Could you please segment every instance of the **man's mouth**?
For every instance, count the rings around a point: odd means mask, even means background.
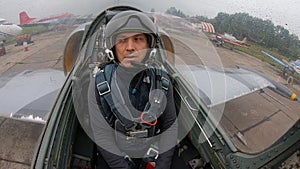
[[[134,55],[129,55],[125,56],[125,58],[130,58],[128,59],[133,58],[137,56]]]

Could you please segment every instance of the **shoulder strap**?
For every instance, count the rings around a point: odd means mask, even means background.
[[[100,73],[104,72],[104,67],[109,64],[100,64],[98,67],[97,73],[96,71],[95,74],[95,91],[97,103],[99,104],[99,108],[106,121],[107,121],[110,126],[114,128],[114,122],[116,118],[113,113],[109,112],[110,108],[108,104],[104,98],[102,97],[101,97],[100,93],[105,93],[110,91],[110,85],[109,87],[110,79],[110,75],[107,74],[107,78],[104,76],[103,78],[102,75]],[[105,80],[107,79],[107,81]]]
[[[167,93],[169,88],[170,82],[169,77],[166,71],[165,71],[160,68],[150,68],[149,71],[150,69],[149,73],[150,71],[150,76],[154,77],[152,83],[154,84],[152,88],[153,89],[163,89],[166,95]]]
[[[170,84],[170,79],[167,73],[167,72],[161,70],[162,72],[161,77],[160,81],[161,79],[161,87],[166,93],[166,95],[169,88]]]
[[[117,103],[113,101],[112,97],[110,83],[111,85],[112,78],[115,71],[116,65],[112,64],[108,64],[104,68],[97,72],[96,77],[96,85],[100,96],[101,102],[106,101],[109,107],[103,108],[104,110],[102,111],[107,111],[110,109],[116,118],[120,120],[120,121],[125,127],[128,130],[135,126],[135,123],[132,116],[130,112],[126,106],[119,102]]]

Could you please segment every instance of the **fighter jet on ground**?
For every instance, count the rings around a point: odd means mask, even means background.
[[[16,36],[20,34],[21,34],[22,30],[23,29],[19,26],[15,24],[7,22],[5,19],[1,18],[0,19],[0,50],[1,48],[0,56],[5,54],[4,41],[8,39]]]
[[[22,32],[22,28],[19,26],[15,24],[7,22],[5,19],[1,18],[0,19],[0,41],[4,41],[9,38],[14,37],[18,35]]]
[[[211,37],[211,41],[215,42],[217,46],[222,46],[226,43],[232,45],[232,47],[229,49],[233,49],[233,46],[245,47],[247,47],[250,45],[247,43],[247,39],[246,36],[243,40],[239,40],[235,37],[234,36],[227,33],[223,33],[225,34],[216,34],[215,36]]]

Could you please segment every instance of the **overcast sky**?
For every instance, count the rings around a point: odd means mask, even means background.
[[[275,25],[280,24],[295,34],[300,35],[300,12],[298,11],[300,8],[300,0],[179,0],[105,0],[0,0],[0,18],[4,18],[15,23],[19,23],[18,13],[25,10],[32,17],[40,18],[63,13],[67,12],[81,15],[94,13],[97,14],[107,6],[111,6],[114,4],[125,4],[129,2],[136,6],[148,11],[153,8],[157,11],[163,12],[170,7],[173,6],[181,10],[186,14],[191,15],[203,15],[211,18],[216,16],[218,12],[234,13],[239,12],[244,12],[248,13],[252,16],[258,17],[264,19],[271,19]]]

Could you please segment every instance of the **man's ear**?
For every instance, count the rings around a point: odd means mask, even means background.
[[[115,44],[111,49],[112,52],[114,56],[115,60],[115,61],[119,63],[119,62],[115,49]]]
[[[146,36],[148,48],[151,48],[152,41],[152,37],[148,34],[143,34]]]

